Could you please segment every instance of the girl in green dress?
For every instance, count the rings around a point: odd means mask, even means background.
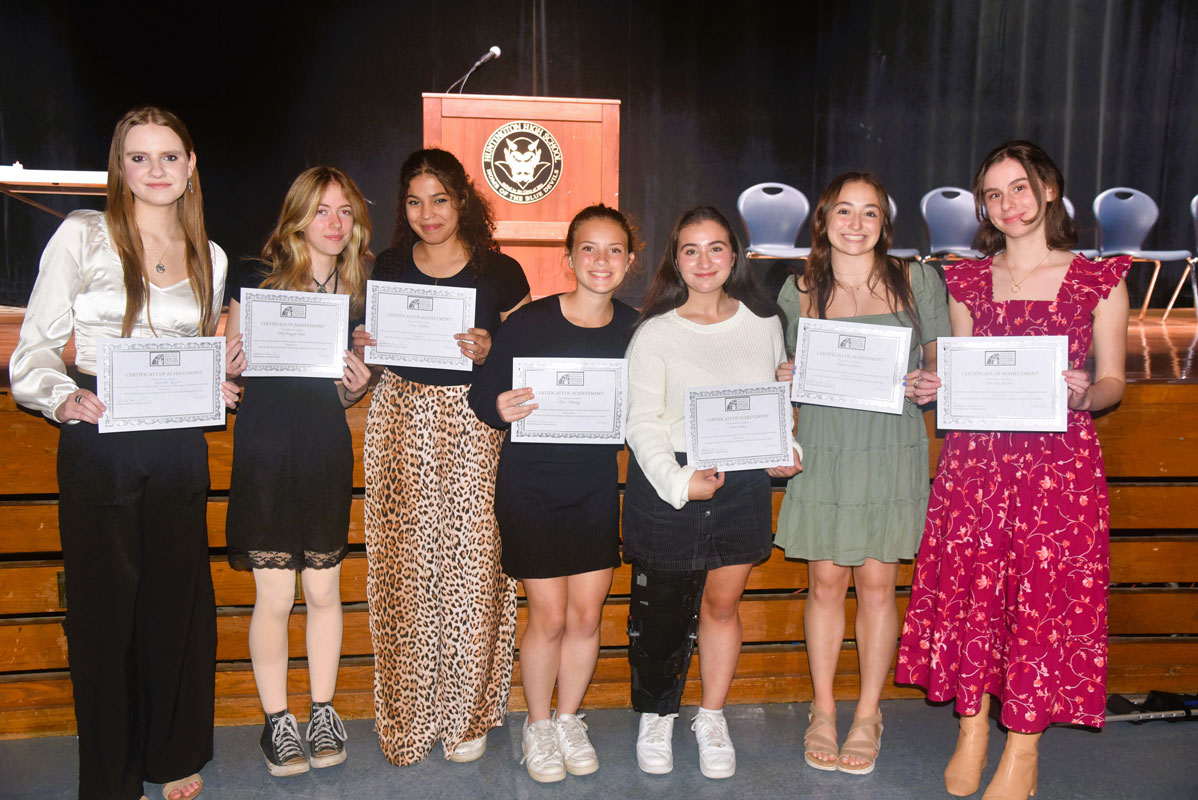
[[[903,413],[897,414],[808,405],[800,411],[798,438],[805,446],[804,471],[790,479],[779,517],[775,541],[791,557],[809,561],[809,590],[804,623],[814,694],[804,746],[806,764],[816,769],[862,775],[873,771],[882,731],[878,702],[892,661],[898,630],[895,590],[899,559],[913,558],[923,529],[929,490],[928,441],[920,405],[934,396],[934,388],[919,385],[935,372],[935,338],[949,332],[944,284],[935,269],[916,262],[909,264],[887,255],[893,239],[888,197],[880,181],[870,174],[851,172],[837,177],[822,193],[813,216],[813,245],[804,275],[789,279],[777,298],[790,321],[786,335],[787,353],[794,353],[797,321],[801,316],[913,328]],[[857,604],[855,627],[861,686],[853,722],[842,748],[837,745],[833,682],[845,632],[845,599],[852,578]],[[778,380],[790,380],[794,373],[793,360],[780,366]]]

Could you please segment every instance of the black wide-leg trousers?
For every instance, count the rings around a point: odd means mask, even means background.
[[[214,596],[208,558],[206,523],[208,476],[207,447],[201,429],[128,432],[99,434],[94,424],[63,425],[58,453],[59,517],[65,573],[67,608],[65,623],[79,737],[80,800],[135,800],[143,795],[142,780],[163,783],[193,774],[212,758],[216,635]]]

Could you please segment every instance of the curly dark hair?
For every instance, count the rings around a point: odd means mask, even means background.
[[[493,236],[495,226],[490,206],[473,185],[462,164],[453,154],[441,149],[429,148],[413,152],[403,163],[400,170],[396,225],[392,245],[407,254],[420,238],[407,220],[406,201],[412,180],[421,175],[428,174],[438,179],[450,196],[459,216],[457,237],[468,251],[472,268],[478,270],[483,266],[478,256],[487,251],[500,250]]]

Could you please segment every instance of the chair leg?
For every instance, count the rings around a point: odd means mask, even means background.
[[[1153,261],[1155,267],[1138,319],[1142,320],[1145,316],[1160,271],[1161,265],[1159,261]]]
[[[1171,297],[1161,321],[1166,321],[1182,288],[1184,287],[1186,280],[1190,275],[1192,270],[1192,262],[1187,260],[1186,266],[1174,292]],[[1196,298],[1196,314],[1198,314],[1198,298]]]

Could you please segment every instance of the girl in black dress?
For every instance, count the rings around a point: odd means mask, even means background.
[[[371,372],[358,356],[347,350],[344,376],[339,380],[291,377],[246,378],[244,396],[234,431],[234,453],[227,522],[228,559],[235,569],[253,569],[257,594],[248,636],[254,672],[266,720],[260,744],[271,775],[288,776],[345,761],[345,730],[331,703],[335,689],[342,638],[342,613],[339,589],[340,565],[347,548],[353,465],[351,438],[344,411],[364,396]],[[365,201],[353,181],[339,169],[322,166],[304,171],[290,187],[277,224],[258,260],[231,281],[226,337],[235,342],[240,332],[240,288],[255,288],[350,295],[350,319],[361,319],[364,306],[371,227]],[[307,652],[312,704],[306,735],[311,753],[306,758],[294,716],[287,710],[288,620],[295,594],[295,572],[301,575],[306,606]]]
[[[503,571],[523,581],[528,602],[528,622],[520,646],[521,679],[529,711],[523,734],[523,753],[528,772],[536,781],[549,782],[598,770],[598,759],[577,713],[598,659],[601,614],[615,567],[619,564],[619,511],[616,457],[622,446],[512,442],[510,436],[503,445],[496,483],[495,509],[503,546]],[[480,419],[501,430],[535,412],[538,406],[532,388],[511,389],[513,357],[623,358],[637,313],[612,297],[633,264],[636,241],[631,227],[620,211],[598,204],[578,213],[569,226],[566,241],[569,265],[578,280],[575,290],[539,300],[517,311],[501,328],[488,362],[471,388],[470,403]],[[558,690],[557,713],[551,719],[550,708],[555,682]]]

